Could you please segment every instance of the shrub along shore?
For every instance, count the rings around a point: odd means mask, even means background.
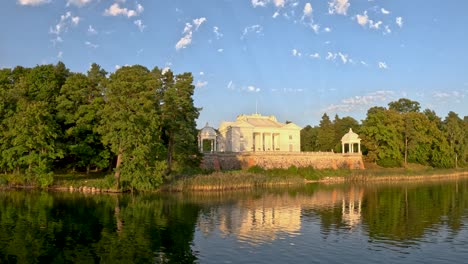
[[[219,191],[275,187],[280,186],[296,186],[311,183],[337,183],[383,181],[400,181],[404,180],[417,181],[440,179],[448,179],[456,177],[468,177],[468,168],[458,169],[437,169],[415,165],[411,165],[406,168],[372,168],[364,170],[348,170],[344,169],[338,170],[318,170],[311,168],[297,168],[293,166],[287,169],[275,169],[265,170],[259,167],[253,167],[247,170],[215,172],[199,171],[190,175],[182,175],[169,177],[161,187],[152,191],[175,192],[206,191]],[[43,189],[67,191],[74,191],[96,193],[117,193],[133,191],[132,189],[114,189],[114,175],[101,173],[77,174],[55,174],[52,186]],[[36,184],[30,184],[20,181],[13,183],[10,175],[0,175],[0,188],[41,188]]]

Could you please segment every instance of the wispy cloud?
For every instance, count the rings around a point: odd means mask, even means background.
[[[119,3],[114,3],[107,9],[105,9],[104,14],[106,16],[118,16],[120,15],[128,17],[128,18],[140,15],[144,10],[143,6],[141,4],[137,4],[136,8],[135,10],[131,9],[125,8],[120,7]]]
[[[94,49],[99,47],[99,45],[91,43],[92,42],[86,41],[85,44],[87,47],[94,48]]]
[[[252,85],[249,85],[245,90],[249,92],[260,92],[261,90],[261,89]]]
[[[213,33],[215,33],[216,37],[216,39],[219,39],[223,37],[223,34],[219,32],[219,28],[216,26],[214,26],[213,29]]]
[[[349,0],[333,0],[329,2],[328,3],[329,7],[328,9],[328,13],[331,14],[335,14],[346,15],[347,13],[348,7],[349,9],[350,3],[347,1]]]
[[[63,39],[61,35],[63,32],[67,32],[69,27],[72,26],[77,26],[79,23],[81,19],[80,17],[71,15],[71,12],[66,12],[65,14],[60,16],[60,20],[59,21],[55,26],[50,28],[49,31],[50,34],[54,34],[55,38],[51,39],[51,43],[52,42],[54,46],[58,43],[64,42],[63,41]]]
[[[94,0],[67,0],[67,6],[74,5],[80,7],[81,7],[93,1]]]
[[[220,53],[221,53],[225,50],[221,48],[216,51]]]
[[[87,32],[92,35],[94,35],[98,34],[98,32],[95,28],[94,29],[92,25],[89,25]]]
[[[143,31],[146,27],[147,26],[143,24],[142,20],[135,20],[134,23],[138,28],[140,32],[144,32]]]
[[[310,54],[309,57],[315,59],[320,59],[320,54],[318,53],[312,53],[314,54]]]
[[[385,15],[390,14],[390,11],[386,10],[385,8],[381,8],[381,13],[383,14],[387,14]]]
[[[293,49],[292,52],[291,52],[294,57],[301,57],[302,56],[301,51],[300,53],[297,49]]]
[[[384,62],[378,62],[378,67],[381,69],[388,69],[388,67],[386,63]]]
[[[267,3],[268,5],[269,1],[270,0],[251,0],[252,6],[255,7],[262,7],[266,6]]]
[[[61,51],[59,51],[57,55],[58,60],[59,59],[62,59],[63,55],[63,52]]]
[[[49,3],[52,1],[50,0],[18,0],[18,3],[21,5],[26,5],[35,6]]]
[[[257,24],[258,25],[247,26],[249,27],[244,28],[244,30],[241,36],[241,40],[245,38],[248,35],[252,33],[261,34],[263,30],[263,28],[262,26]]]
[[[306,17],[311,17],[312,15],[313,9],[311,4],[310,3],[306,3],[303,10],[303,18]]]
[[[357,16],[356,14],[356,21],[357,21],[359,25],[364,26],[368,23],[369,17],[368,19],[367,11],[365,11],[363,15],[358,14]]]
[[[395,21],[397,25],[401,28],[402,28],[403,24],[403,18],[401,17],[397,17]]]
[[[349,112],[360,111],[365,110],[371,107],[380,102],[382,103],[390,101],[394,92],[386,90],[382,90],[380,91],[372,92],[365,95],[359,96],[355,96],[343,99],[342,99],[340,103],[336,104],[331,104],[322,111],[335,113],[338,112]]]
[[[193,28],[195,24],[195,31],[197,31],[200,26],[207,20],[205,17],[200,17],[202,18],[197,18],[193,20],[193,24],[189,23],[186,23],[186,24],[183,31],[183,35],[179,41],[177,42],[175,46],[176,50],[182,49],[188,47],[191,43],[194,30]]]
[[[207,81],[199,81],[201,80],[197,81],[196,85],[195,86],[199,88],[203,87],[209,84],[208,83]]]

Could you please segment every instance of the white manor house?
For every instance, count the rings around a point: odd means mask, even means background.
[[[199,131],[198,139],[200,151],[223,152],[300,152],[300,133],[301,127],[291,122],[284,123],[278,122],[275,116],[263,116],[260,114],[253,114],[251,115],[239,115],[236,120],[232,122],[223,121],[217,131],[213,128],[207,125]]]

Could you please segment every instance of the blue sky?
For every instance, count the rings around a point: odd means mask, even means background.
[[[19,65],[28,67],[62,61],[74,72],[86,72],[92,62],[96,62],[110,73],[122,66],[138,64],[148,67],[171,68],[175,73],[192,72],[197,87],[194,97],[196,106],[203,108],[198,121],[199,128],[208,122],[216,128],[222,120],[234,120],[237,115],[258,112],[265,115],[274,115],[282,122],[289,120],[301,126],[317,124],[325,111],[330,115],[351,116],[360,121],[365,118],[367,109],[373,106],[386,106],[389,102],[404,97],[420,102],[423,109],[430,108],[443,118],[452,110],[462,117],[468,114],[468,17],[466,13],[468,1],[460,0],[441,1],[403,0],[313,0],[309,1],[289,0],[33,0],[2,0],[0,7],[0,22],[2,33],[0,44],[0,68],[11,68]]]

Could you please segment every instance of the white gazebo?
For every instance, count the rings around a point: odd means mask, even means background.
[[[203,152],[203,145],[204,141],[209,141],[210,143],[210,152],[214,152],[217,151],[217,134],[216,130],[212,127],[210,127],[207,122],[205,126],[205,127],[201,129],[198,135],[198,140],[199,148],[200,152]]]
[[[352,128],[350,128],[348,133],[347,133],[343,136],[341,140],[342,144],[342,151],[343,155],[345,153],[356,153],[356,150],[357,150],[357,153],[361,153],[361,149],[360,144],[361,140],[358,135],[352,131]],[[346,145],[348,145],[348,151],[346,152]],[[356,148],[355,150],[355,145],[357,145],[357,149]]]

